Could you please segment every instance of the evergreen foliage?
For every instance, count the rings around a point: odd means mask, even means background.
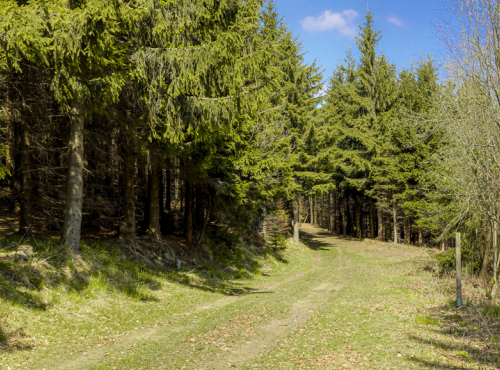
[[[306,64],[302,44],[280,17],[272,0],[190,0],[170,1],[148,0],[90,0],[20,1],[0,1],[0,180],[7,213],[17,214],[20,234],[60,232],[62,241],[77,252],[81,234],[101,232],[120,236],[136,255],[143,253],[137,239],[145,234],[150,242],[162,243],[162,235],[177,233],[193,248],[207,238],[217,238],[230,249],[259,234],[272,245],[282,244],[285,225],[293,224],[295,239],[299,223],[308,219],[339,234],[418,244],[440,242],[448,238],[453,227],[460,225],[469,230],[488,228],[498,215],[495,205],[496,153],[485,150],[498,145],[491,137],[496,97],[471,78],[446,85],[439,82],[435,62],[431,57],[407,68],[397,68],[379,49],[382,33],[376,30],[369,10],[356,38],[357,52],[348,51],[323,90],[322,72],[316,63]],[[471,120],[463,107],[469,108],[479,123],[473,150],[466,149],[445,124],[452,118],[467,128]],[[468,240],[487,240],[484,232]],[[459,166],[467,168],[467,175],[460,177]]]

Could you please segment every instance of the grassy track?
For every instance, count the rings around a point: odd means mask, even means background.
[[[31,347],[1,354],[0,368],[23,369],[250,369],[260,368],[281,369],[385,369],[440,368],[445,369],[498,368],[498,328],[488,317],[469,315],[479,309],[471,305],[458,311],[449,302],[453,295],[449,280],[438,279],[430,272],[425,271],[429,258],[425,250],[371,241],[360,241],[336,238],[316,228],[304,224],[303,230],[304,240],[309,247],[290,251],[286,263],[269,263],[262,276],[235,282],[232,289],[219,293],[195,286],[161,281],[162,289],[155,292],[156,300],[141,302],[104,299],[89,300],[86,307],[73,310],[55,308],[31,317],[28,326],[29,334],[34,337]]]

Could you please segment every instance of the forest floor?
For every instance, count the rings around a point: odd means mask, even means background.
[[[484,293],[469,280],[464,283],[465,306],[461,308],[454,307],[454,280],[450,277],[438,277],[433,260],[425,249],[391,244],[373,240],[358,240],[335,237],[322,229],[303,224],[301,246],[290,248],[279,260],[271,259],[262,260],[261,275],[250,278],[221,282],[225,289],[211,289],[201,284],[187,270],[185,282],[181,283],[158,277],[158,287],[147,300],[125,300],[118,295],[92,294],[79,304],[74,297],[39,310],[20,305],[14,306],[0,300],[0,314],[11,326],[24,325],[26,337],[12,338],[9,348],[0,353],[1,369],[217,369],[430,369],[497,369],[500,364],[500,310],[496,302],[483,301]]]

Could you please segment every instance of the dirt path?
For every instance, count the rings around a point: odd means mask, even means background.
[[[292,303],[287,317],[280,319],[272,319],[258,326],[254,330],[257,334],[250,340],[246,341],[223,356],[218,355],[216,359],[201,361],[201,368],[218,369],[234,367],[239,368],[246,368],[252,361],[266,353],[276,349],[287,334],[296,330],[307,322],[315,312],[319,310],[338,295],[342,290],[347,288],[354,278],[365,271],[353,269],[353,264],[349,256],[342,252],[344,248],[354,251],[367,251],[379,255],[393,255],[390,244],[374,241],[369,243],[353,239],[343,239],[336,237],[329,233],[307,224],[301,227],[302,238],[322,248],[336,249],[338,255],[334,261],[329,254],[325,259],[328,261],[314,281],[307,283],[308,294],[304,297]],[[414,254],[423,257],[424,253],[418,252]],[[333,272],[332,266],[337,267]]]
[[[496,347],[467,334],[475,331],[454,308],[447,303],[449,299],[433,275],[425,271],[421,262],[430,259],[425,250],[412,247],[398,246],[378,241],[339,238],[310,225],[304,225],[301,230],[303,239],[311,249],[303,253],[304,262],[296,261],[286,266],[286,274],[266,277],[246,294],[224,297],[195,305],[172,321],[137,332],[127,333],[118,343],[99,348],[90,348],[64,359],[44,365],[39,369],[218,369],[321,369],[374,369],[441,368],[446,369],[495,368],[499,354]],[[467,325],[469,331],[460,336],[451,331],[449,317],[459,318],[461,325]]]
[[[112,351],[122,354],[125,349],[135,346],[135,343],[147,341],[153,342],[164,336],[164,331],[177,332],[185,331],[196,326],[197,322],[191,322],[181,326],[175,326],[167,325],[151,328],[147,331],[143,331],[138,333],[131,333],[110,348],[110,346],[99,348],[90,348],[81,351],[75,356],[71,360],[59,362],[57,366],[60,369],[85,369],[105,357]],[[187,312],[182,315],[184,319],[188,318],[193,315],[203,313],[204,311],[219,310],[226,306],[233,304],[242,297],[236,296],[227,296],[223,298],[197,307],[193,310]],[[284,284],[293,282],[303,277],[307,274],[317,269],[321,264],[321,257],[315,259],[314,265],[309,271],[299,273],[279,281],[264,284],[254,289],[255,293],[277,288]],[[258,332],[264,332],[269,331],[273,328],[279,329],[286,325],[282,323],[276,323],[276,325],[263,325],[262,329],[257,329]]]

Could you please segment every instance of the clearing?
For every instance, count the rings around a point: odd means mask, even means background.
[[[0,355],[0,368],[11,369],[232,369],[429,369],[494,369],[500,364],[498,310],[492,301],[486,306],[480,300],[483,293],[466,280],[464,287],[465,307],[458,309],[454,307],[454,281],[451,277],[437,278],[435,264],[425,249],[391,244],[373,240],[361,240],[339,238],[311,225],[302,225],[302,235],[305,245],[287,252],[283,261],[264,261],[263,276],[231,282],[233,288],[215,292],[194,282],[182,284],[164,280],[154,299],[127,303],[96,297],[83,306],[72,309],[54,307],[30,316],[27,308],[18,308],[25,311],[27,337]]]

